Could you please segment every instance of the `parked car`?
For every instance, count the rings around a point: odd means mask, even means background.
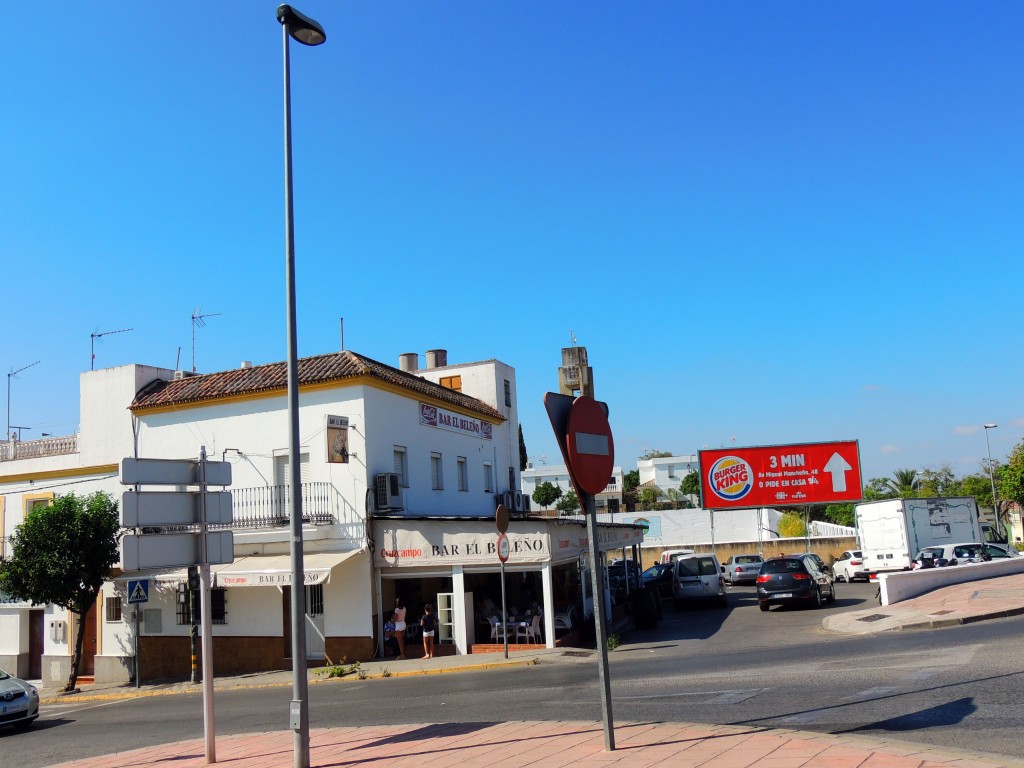
[[[951,544],[927,547],[918,552],[914,559],[913,569],[950,566],[971,563],[984,562],[991,559],[991,555],[986,553],[984,544],[976,542],[971,543]]]
[[[839,558],[832,564],[832,572],[835,580],[841,582],[852,582],[858,579],[869,580],[870,576],[868,568],[863,558],[861,550],[848,550],[843,552]]]
[[[754,584],[759,574],[761,565],[765,559],[759,554],[741,554],[729,557],[723,565],[723,573],[726,583],[731,586],[739,584]]]
[[[989,555],[992,559],[996,559],[1016,557],[1020,557],[1021,553],[1012,545],[993,543],[984,543],[984,552]]]
[[[661,555],[659,562],[662,563],[673,563],[679,556],[686,555],[691,555],[695,554],[695,551],[691,549],[671,549],[669,550],[665,550]]]
[[[774,557],[764,562],[757,578],[757,594],[760,611],[768,611],[771,604],[801,603],[815,607],[820,607],[823,601],[835,602],[834,581],[830,573],[819,566],[815,558],[805,555]]]
[[[608,565],[607,571],[608,583],[614,604],[618,605],[626,600],[628,594],[639,589],[641,584],[640,564],[633,560],[628,560],[617,559]]]
[[[671,598],[673,593],[672,589],[674,570],[674,565],[671,563],[657,563],[643,572],[642,577],[643,583],[646,588],[657,590],[661,598]]]
[[[29,683],[12,676],[0,669],[0,725],[11,725],[21,727],[25,727],[32,723],[39,715],[39,695],[37,689]]]
[[[673,593],[674,604],[678,609],[687,600],[711,601],[723,608],[727,605],[724,577],[721,572],[721,565],[714,554],[690,554],[677,556],[674,564]]]

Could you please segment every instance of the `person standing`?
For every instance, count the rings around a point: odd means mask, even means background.
[[[397,640],[399,647],[399,652],[398,659],[405,659],[406,627],[406,620],[407,610],[401,598],[396,598],[394,614],[393,612],[392,619],[395,626],[393,636]]]
[[[424,653],[424,658],[433,658],[434,654],[434,641],[437,625],[436,615],[432,604],[428,603],[424,605],[424,614],[420,621],[420,625],[422,630]]]

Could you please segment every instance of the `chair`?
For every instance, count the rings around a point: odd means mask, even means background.
[[[555,628],[558,630],[571,631],[573,627],[573,621],[575,613],[574,606],[570,605],[566,610],[560,612],[556,612],[554,619]]]
[[[540,626],[541,614],[534,614],[531,624],[523,625],[517,625],[516,630],[516,643],[522,638],[529,643],[541,643],[541,630]]]
[[[499,620],[497,616],[488,617],[488,620],[491,626],[491,634],[490,638],[492,642],[502,642],[505,640],[506,632],[505,624]]]

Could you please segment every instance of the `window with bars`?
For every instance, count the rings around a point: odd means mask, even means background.
[[[114,596],[110,597],[106,597],[104,602],[105,606],[105,620],[108,622],[118,622],[122,620],[122,604],[120,596]]]
[[[398,475],[401,487],[409,487],[407,461],[407,449],[403,446],[395,446],[393,450],[393,455],[394,473]]]
[[[457,457],[458,490],[461,491],[468,491],[468,470],[467,459],[464,457]]]
[[[433,490],[443,490],[443,480],[442,455],[436,452],[432,452],[430,457],[431,463],[431,477]]]
[[[323,584],[316,584],[306,586],[306,614],[312,617],[323,615],[324,611],[324,605]]]
[[[512,403],[511,398],[511,389],[510,382],[507,378],[504,381],[504,398],[506,407],[511,407]]]
[[[192,610],[194,606],[195,624],[201,623],[201,604],[199,590],[188,590],[184,592],[185,600],[179,600],[176,605],[176,624],[181,625],[192,625]],[[226,599],[226,589],[214,587],[211,591],[212,624],[227,624]]]

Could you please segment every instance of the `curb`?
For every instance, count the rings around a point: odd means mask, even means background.
[[[537,656],[526,659],[520,659],[460,666],[423,669],[400,670],[384,675],[382,671],[366,674],[363,678],[354,673],[342,677],[326,678],[314,678],[307,681],[311,686],[333,683],[360,682],[373,680],[431,675],[439,675],[478,671],[510,667],[535,666],[539,664]],[[41,698],[39,704],[62,704],[72,702],[91,702],[125,700],[163,696],[184,695],[192,695],[202,693],[202,686],[197,684],[193,687],[181,687],[157,690],[127,690],[114,693],[98,693],[66,694],[61,696]],[[214,685],[215,693],[240,690],[250,690],[291,687],[292,681],[241,685]]]

